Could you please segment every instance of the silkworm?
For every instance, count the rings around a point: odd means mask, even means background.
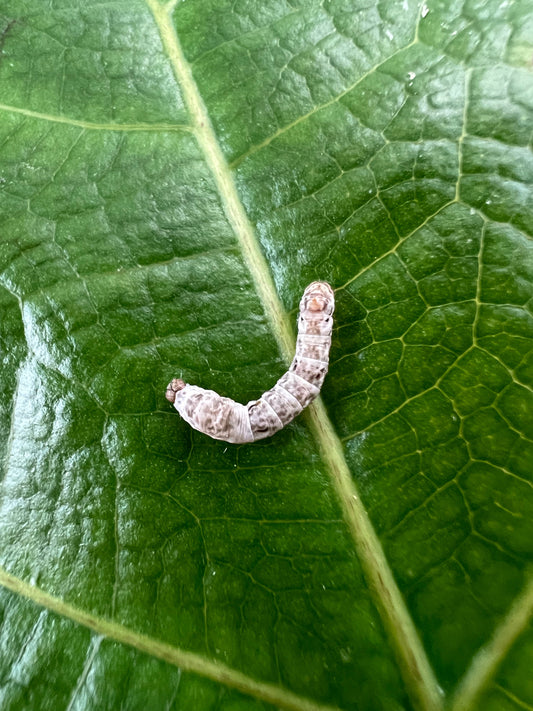
[[[311,283],[305,290],[300,303],[296,352],[288,371],[279,379],[275,385],[258,399],[244,405],[198,386],[187,384],[182,379],[173,379],[167,388],[166,396],[183,418],[195,429],[213,438],[237,444],[249,443],[271,436],[291,421],[318,396],[328,369],[334,306],[334,294],[329,284],[317,281]]]

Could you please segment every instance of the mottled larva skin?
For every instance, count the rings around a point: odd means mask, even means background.
[[[236,444],[249,443],[268,437],[280,430],[316,398],[319,393],[328,369],[334,306],[334,290],[325,282],[313,282],[306,289],[301,300],[298,321],[298,335],[295,355],[289,369],[270,390],[264,393],[261,398],[244,405],[197,386],[186,384],[183,380],[175,379],[167,386],[166,396],[183,418],[194,428],[214,438]]]

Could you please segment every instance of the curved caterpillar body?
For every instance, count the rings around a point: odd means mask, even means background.
[[[180,414],[193,428],[214,438],[237,444],[248,443],[268,437],[281,429],[317,397],[328,370],[334,307],[334,293],[327,282],[313,282],[305,290],[301,300],[298,321],[298,333],[295,356],[288,371],[277,382],[273,388],[263,394],[260,399],[251,401],[246,405],[238,403],[211,390],[188,384],[179,379],[174,379],[167,387],[166,396]]]

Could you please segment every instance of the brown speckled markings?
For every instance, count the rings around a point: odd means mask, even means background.
[[[252,442],[272,435],[297,416],[318,394],[328,370],[329,353],[333,320],[334,302],[333,289],[325,282],[313,282],[305,289],[300,305],[296,353],[289,369],[270,390],[264,393],[259,400],[250,401],[246,406],[208,390],[174,379],[167,388],[166,396],[183,418],[194,428],[216,439],[238,444]]]

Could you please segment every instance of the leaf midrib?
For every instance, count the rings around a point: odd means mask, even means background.
[[[437,711],[442,707],[441,694],[434,674],[386,559],[380,542],[372,526],[355,487],[341,444],[322,402],[318,399],[309,409],[309,419],[312,432],[318,444],[324,464],[330,474],[358,555],[374,598],[395,649],[405,683],[415,705],[425,711]],[[211,124],[210,118],[182,49],[171,18],[172,5],[160,5],[158,0],[145,0],[154,18],[190,116],[198,142],[216,183],[228,220],[234,231],[281,352],[287,363],[291,360],[296,347],[286,312],[279,299],[271,273],[237,191],[230,168],[223,154]]]

